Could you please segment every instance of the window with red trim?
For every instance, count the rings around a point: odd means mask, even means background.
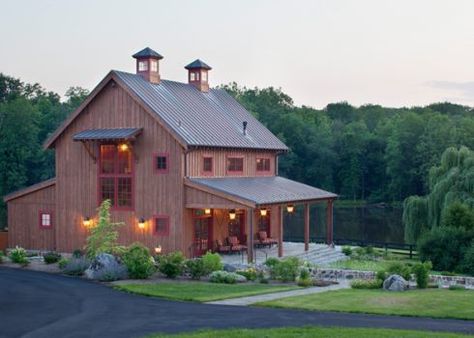
[[[155,172],[160,173],[167,173],[169,169],[169,158],[167,154],[155,154],[154,157],[154,168]]]
[[[133,208],[133,165],[131,149],[127,145],[105,144],[100,145],[99,172],[99,203],[109,198],[113,208],[129,209]]]
[[[227,171],[232,172],[242,172],[243,170],[243,158],[241,157],[231,157],[227,158]]]
[[[213,171],[213,158],[211,157],[204,157],[203,160],[203,173],[207,174],[211,174]]]
[[[270,171],[270,159],[268,158],[257,158],[256,161],[256,170],[259,172],[266,172]]]
[[[155,216],[154,219],[154,234],[158,236],[168,236],[169,234],[169,217],[167,216],[161,215],[159,216]]]
[[[39,226],[42,228],[51,228],[52,226],[52,214],[49,212],[40,212],[39,215]]]

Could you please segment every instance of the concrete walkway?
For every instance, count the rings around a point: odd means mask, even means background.
[[[223,305],[246,306],[257,303],[262,302],[276,300],[278,299],[296,296],[300,296],[330,291],[350,288],[350,284],[347,280],[343,280],[336,284],[325,287],[317,287],[303,288],[301,289],[282,292],[278,292],[267,294],[236,298],[228,299],[217,301],[208,302],[207,304]]]

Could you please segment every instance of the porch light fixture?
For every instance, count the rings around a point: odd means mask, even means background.
[[[260,209],[260,215],[263,217],[267,216],[267,209]]]
[[[139,228],[143,230],[145,227],[145,220],[142,216],[139,220],[138,225]]]
[[[229,219],[231,220],[235,220],[236,218],[236,211],[235,209],[231,209],[229,212]]]
[[[119,149],[119,150],[123,151],[127,151],[129,147],[128,144],[124,143],[122,143],[118,145]]]
[[[295,208],[293,204],[288,204],[287,207],[287,211],[288,213],[292,213],[294,212],[294,208]]]
[[[210,215],[211,213],[211,209],[210,208],[206,208],[205,207],[204,212],[206,215]]]
[[[83,220],[83,223],[84,227],[88,228],[91,224],[91,221],[89,217],[85,217]]]
[[[154,248],[155,254],[159,255],[160,253],[161,255],[162,249],[161,245],[158,245],[158,246]]]

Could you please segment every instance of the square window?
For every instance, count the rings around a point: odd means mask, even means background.
[[[257,158],[256,163],[256,170],[259,172],[266,172],[270,171],[270,159],[268,158]]]
[[[168,236],[169,234],[169,217],[167,216],[155,216],[154,219],[154,234],[158,236]]]
[[[152,72],[158,72],[158,62],[155,60],[153,60],[150,62],[151,66],[151,68],[150,66]]]
[[[203,160],[203,172],[206,173],[212,173],[213,169],[213,158],[211,157],[204,157]]]
[[[139,61],[138,66],[138,70],[141,71],[147,71],[148,69],[148,62],[146,61]]]
[[[159,173],[167,173],[169,164],[168,161],[168,155],[162,154],[158,154],[160,155],[155,155],[155,171]]]
[[[50,228],[52,225],[52,217],[51,213],[41,212],[40,211],[40,215],[39,219],[40,223],[40,227],[46,228]]]
[[[229,157],[227,160],[227,171],[232,172],[243,172],[243,158],[239,157]]]

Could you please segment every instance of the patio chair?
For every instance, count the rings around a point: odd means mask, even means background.
[[[267,232],[265,231],[259,231],[258,234],[259,245],[261,246],[265,246],[272,247],[272,246],[277,244],[278,242],[278,241],[274,239],[267,236]]]
[[[227,254],[231,252],[231,246],[229,245],[224,245],[224,244],[220,239],[216,240],[216,251],[221,254]]]
[[[240,242],[237,236],[229,236],[227,240],[230,245],[230,251],[233,253],[242,253],[242,252],[247,250],[247,246],[240,244]]]

